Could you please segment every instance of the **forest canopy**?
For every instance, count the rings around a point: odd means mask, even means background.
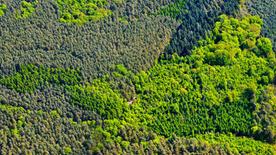
[[[18,1],[0,0],[0,149],[0,154],[261,154],[276,154],[276,68],[275,45],[271,21],[266,10],[259,5],[263,4],[252,0],[244,2],[233,0],[175,0],[171,1],[81,0]]]
[[[68,0],[57,0],[58,6],[59,6],[59,10],[61,15],[60,20],[62,22],[70,23],[83,24],[88,21],[97,21],[107,16],[109,16],[112,12],[109,10],[105,8],[108,4],[109,3],[105,0],[90,0],[86,1]]]

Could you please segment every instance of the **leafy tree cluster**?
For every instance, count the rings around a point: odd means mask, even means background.
[[[81,86],[81,85],[72,86],[67,87],[67,91],[69,91],[72,99],[72,104],[76,104],[91,110],[98,114],[103,118],[105,119],[120,118],[124,116],[124,114],[128,109],[126,102],[125,103],[123,99],[119,94],[119,93],[114,92],[110,87],[108,83],[97,80],[96,80],[94,81],[93,81],[92,85]]]
[[[22,2],[21,0],[20,9],[16,11],[18,11],[16,15],[17,17],[17,18],[21,19],[28,18],[35,10],[36,6],[38,2],[38,0],[31,0],[27,1],[23,0]]]
[[[166,16],[169,16],[173,18],[177,18],[175,19],[180,18],[177,16],[179,16],[185,12],[185,6],[186,0],[177,0],[177,1],[162,8],[158,11],[158,14]]]
[[[16,68],[17,72],[11,75],[5,76],[1,78],[0,79],[0,83],[3,85],[7,86],[7,87],[23,93],[28,92],[32,92],[39,88],[42,88],[50,84],[65,85],[73,85],[79,83],[81,79],[80,78],[80,73],[77,71],[72,69],[52,68],[47,68],[43,66],[39,65],[40,66],[30,65],[17,65]]]
[[[72,23],[83,24],[88,21],[97,21],[108,16],[112,13],[110,10],[105,8],[108,4],[109,3],[105,0],[90,0],[86,1],[82,0],[83,1],[75,0],[57,0],[57,2],[59,7],[60,17],[61,15],[60,20],[61,22]]]
[[[4,15],[7,8],[6,4],[0,4],[0,17]]]
[[[161,64],[155,66],[147,74],[143,73],[138,77],[135,85],[143,109],[154,116],[153,119],[148,121],[148,126],[158,133],[163,135],[170,136],[174,133],[178,135],[184,136],[210,132],[231,132],[240,135],[254,135],[254,128],[259,127],[258,132],[263,134],[269,132],[269,136],[255,137],[268,141],[275,142],[275,124],[273,120],[267,120],[265,125],[256,113],[262,105],[266,102],[263,96],[267,90],[274,84],[275,76],[275,53],[273,52],[270,40],[260,36],[262,21],[257,17],[247,17],[239,20],[225,16],[221,16],[210,36],[207,39],[200,42],[200,46],[194,49],[191,55],[184,57],[173,55],[171,60],[161,60]],[[267,111],[270,118],[273,115],[275,111],[271,109]],[[270,106],[273,106],[271,99],[269,99]],[[274,98],[272,94],[269,98]]]
[[[262,142],[253,140],[253,139],[241,137],[236,137],[232,134],[220,134],[208,133],[210,134],[199,135],[195,135],[196,139],[203,142],[207,142],[208,144],[215,145],[219,145],[223,147],[225,149],[229,149],[229,152],[231,152],[234,154],[256,154],[260,155],[265,154],[274,154],[275,152],[274,148],[272,147],[268,144],[262,144]]]

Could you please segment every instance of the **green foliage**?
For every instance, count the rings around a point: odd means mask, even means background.
[[[87,22],[88,21],[97,21],[102,19],[112,14],[110,10],[105,8],[109,3],[105,0],[80,0],[82,1],[76,0],[57,0],[57,1],[59,8],[60,16],[60,20],[61,22],[70,23],[83,24]]]
[[[239,4],[240,4],[238,0],[229,0],[225,1],[221,0],[178,0],[175,2],[183,2],[185,3],[184,7],[181,7],[181,12],[180,10],[179,15],[176,16],[176,20],[181,23],[175,30],[177,31],[173,34],[169,45],[164,52],[166,58],[170,58],[173,53],[176,53],[182,56],[185,55],[191,54],[194,47],[198,45],[198,40],[206,38],[206,36],[213,28],[215,23],[218,19],[218,15],[225,14],[229,16],[235,16],[239,9]]]
[[[6,4],[0,4],[0,17],[4,15],[6,10],[7,10],[7,8]]]
[[[225,16],[217,18],[219,13],[234,14],[238,1],[234,0],[225,1],[221,0],[157,1],[117,0],[113,1],[95,0],[36,1],[26,1],[17,7],[19,1],[5,1],[10,10],[20,7],[19,18],[28,18],[28,20],[17,20],[9,14],[1,17],[0,62],[0,154],[164,154],[276,154],[275,146],[264,142],[274,143],[276,135],[275,61],[275,54],[272,50],[273,41],[260,36],[262,21],[257,16],[240,19],[229,18]],[[169,60],[155,61],[170,40],[171,35],[173,39],[169,47],[174,52],[185,54],[194,49],[188,56],[171,55]],[[214,27],[212,34],[196,46],[195,42]],[[73,24],[59,24],[58,20],[67,23],[86,24],[81,27]],[[110,15],[112,9],[112,18],[98,22],[87,22],[101,20]],[[14,67],[18,62],[25,64],[44,64],[42,65],[22,65]],[[161,16],[150,16],[158,9]],[[82,68],[82,70],[68,69],[69,66]],[[182,21],[181,25],[177,25],[175,20]],[[30,16],[35,10],[36,16]],[[218,19],[217,25],[212,24]],[[112,68],[116,64],[123,64]],[[163,17],[168,15],[174,18]],[[268,24],[266,19],[264,26]],[[176,31],[175,35],[170,33]],[[250,138],[236,136],[246,136]]]
[[[80,124],[92,127],[91,138],[102,141],[96,145],[85,143],[87,149],[95,153],[103,151],[106,146],[116,142],[123,148],[116,153],[120,153],[132,147],[132,143],[138,143],[144,147],[149,147],[149,140],[141,139],[134,136],[132,140],[124,137],[122,131],[126,127],[136,131],[141,127],[154,132],[167,138],[171,138],[175,136],[192,136],[212,132],[226,133],[230,132],[239,135],[251,136],[264,141],[275,142],[275,110],[273,89],[271,87],[275,77],[275,56],[269,41],[265,38],[259,37],[262,22],[258,17],[249,16],[239,20],[225,16],[221,16],[210,36],[200,42],[200,46],[195,48],[190,56],[180,57],[176,54],[169,60],[162,60],[147,72],[143,71],[136,75],[121,65],[117,65],[112,75],[96,80],[91,83],[81,84],[79,72],[70,69],[50,68],[41,66],[25,65],[17,67],[17,72],[12,75],[3,77],[0,82],[10,88],[22,92],[32,92],[36,89],[45,87],[50,84],[66,86],[65,93],[70,97],[69,102],[91,112],[97,116],[101,116],[94,121],[86,121]],[[59,119],[63,116],[54,109],[49,112],[51,119]],[[68,120],[72,126],[78,126],[79,118]],[[158,143],[163,143],[154,135],[151,141]],[[244,150],[236,150],[235,146],[231,146],[233,152],[243,152]],[[24,124],[21,119],[16,127],[20,127]]]
[[[255,125],[252,129],[253,133],[258,136],[255,137],[262,140],[266,140],[267,142],[274,143],[276,142],[276,117],[275,113],[276,109],[276,96],[275,94],[276,90],[275,85],[268,85],[264,90],[262,95],[256,106],[256,110],[254,111],[255,121]]]
[[[59,154],[90,154],[94,153],[109,154],[128,154],[140,152],[139,154],[147,153],[156,154],[160,153],[165,154],[180,154],[184,152],[190,154],[217,154],[218,152],[226,154],[237,154],[248,153],[257,154],[262,152],[266,154],[270,154],[275,152],[275,148],[271,145],[256,141],[250,138],[241,137],[237,137],[231,134],[214,134],[196,135],[195,138],[191,137],[178,137],[174,136],[169,140],[156,134],[155,133],[140,126],[130,124],[123,120],[115,119],[109,119],[93,121],[74,121],[70,118],[64,117],[51,117],[51,112],[42,111],[40,110],[41,115],[38,115],[38,111],[33,110],[29,113],[25,110],[15,110],[8,114],[1,113],[0,122],[1,122],[0,127],[4,125],[2,122],[13,118],[17,120],[22,120],[26,126],[22,127],[18,127],[10,129],[5,127],[0,129],[0,142],[3,147],[0,151],[3,155],[9,152],[17,153],[21,151],[27,151],[41,153],[48,151]],[[21,150],[14,149],[20,143],[21,145],[23,140],[25,145],[21,146]],[[6,108],[13,109],[21,109],[22,107],[5,106]],[[55,137],[59,140],[57,141],[46,140]],[[13,126],[12,121],[10,122],[6,122],[8,126]],[[8,144],[7,136],[12,143]],[[28,119],[20,119],[25,115]],[[49,132],[50,132],[52,136],[48,136]],[[41,144],[40,146],[33,144]],[[0,108],[0,113],[3,108]]]
[[[119,93],[115,92],[111,89],[109,84],[107,82],[103,82],[99,80],[95,80],[91,85],[87,85],[83,86],[79,85],[72,86],[68,86],[67,89],[72,99],[72,103],[86,108],[91,110],[95,112],[101,116],[106,119],[119,118],[123,116],[127,109],[127,105],[123,98],[121,97]]]
[[[175,134],[179,136],[186,136],[211,132],[219,132],[221,133],[230,132],[241,135],[252,135],[259,139],[265,140],[273,142],[275,132],[274,131],[275,126],[272,118],[266,125],[257,120],[259,111],[256,107],[263,99],[264,92],[268,84],[272,84],[275,76],[274,68],[275,64],[275,55],[272,54],[259,55],[257,51],[266,51],[271,54],[271,43],[268,41],[257,41],[267,39],[259,38],[262,21],[257,17],[251,16],[238,20],[225,16],[221,16],[219,22],[217,22],[213,32],[206,40],[201,41],[201,46],[197,47],[190,56],[182,57],[173,55],[171,60],[163,60],[149,71],[147,73],[142,72],[136,76],[121,65],[117,65],[112,77],[106,77],[107,82],[97,80],[90,86],[73,86],[68,89],[71,95],[74,104],[79,104],[92,110],[104,118],[122,118],[122,115],[126,119],[132,116],[138,117],[142,123],[157,133],[169,138]],[[125,104],[119,93],[123,95],[136,109],[136,115],[131,115],[123,109],[128,109]],[[267,111],[268,115],[273,115],[273,110]],[[264,136],[259,136],[263,133],[270,133],[270,135]],[[247,39],[253,42],[249,47]],[[268,99],[263,102],[273,102],[272,99]],[[128,91],[135,87],[135,91]],[[267,127],[274,129],[267,130]]]
[[[210,134],[201,135],[197,135],[195,136],[197,140],[204,142],[206,142],[211,145],[219,145],[223,147],[224,149],[228,149],[231,153],[236,154],[256,154],[261,155],[265,154],[267,155],[271,155],[275,154],[276,148],[273,146],[250,138],[242,137],[237,137],[232,134],[220,134],[208,133]]]
[[[184,7],[186,2],[186,0],[175,0],[177,1],[173,3],[166,6],[165,6],[158,11],[158,14],[165,16],[169,16],[176,19],[180,17],[177,17],[181,15],[186,12],[187,12],[186,8]]]
[[[72,150],[70,146],[69,148],[68,146],[64,148],[64,154],[68,155],[71,154],[72,154]]]
[[[17,137],[15,138],[19,138],[20,137],[18,129],[14,128],[16,129],[11,129],[12,136]]]
[[[21,3],[19,12],[17,12],[18,14],[16,16],[21,19],[22,17],[22,19],[27,18],[35,11],[35,8],[38,2],[38,0],[31,1],[27,1],[23,0]]]
[[[267,56],[269,52],[273,52],[272,48],[272,44],[270,40],[271,39],[265,38],[259,38],[257,41],[257,46],[259,49],[257,54],[256,52],[256,54],[264,56]]]
[[[50,115],[54,118],[59,118],[60,116],[56,110],[54,110],[50,112]]]
[[[119,18],[119,21],[125,25],[128,25],[129,23],[127,19],[125,18]]]
[[[244,135],[251,135],[251,129],[254,125],[254,121],[255,105],[261,101],[267,85],[272,83],[275,76],[274,65],[275,67],[275,56],[271,52],[271,45],[269,41],[261,41],[262,43],[257,43],[259,38],[262,21],[258,17],[250,16],[239,20],[225,16],[221,16],[219,22],[217,22],[213,32],[207,39],[201,42],[201,46],[197,47],[190,56],[180,57],[173,55],[171,60],[162,60],[161,63],[152,68],[146,75],[143,73],[136,78],[135,85],[142,108],[149,114],[153,116],[153,120],[147,120],[148,125],[157,133],[170,137],[174,133],[180,136],[184,136],[197,134],[214,131],[215,132],[231,132]],[[269,47],[267,51],[273,55],[270,59],[267,55],[257,55],[258,51],[264,51],[264,47]],[[255,44],[248,45],[248,40],[252,41]],[[261,130],[265,132],[265,127]],[[267,140],[270,138],[263,138]]]
[[[20,112],[25,112],[25,109],[22,107],[16,107],[8,105],[0,104],[0,110],[3,111],[8,112],[6,113]]]
[[[136,97],[136,95],[133,80],[134,82],[135,75],[134,73],[130,71],[122,65],[117,65],[114,71],[111,76],[106,79],[110,84],[112,89],[118,90],[119,92],[122,96],[123,97],[129,101],[129,103],[133,103],[135,101]]]
[[[5,76],[0,79],[0,83],[7,86],[8,88],[13,89],[19,92],[25,93],[28,92],[32,92],[39,88],[42,88],[50,84],[63,85],[72,85],[77,84],[81,80],[80,75],[78,71],[72,69],[52,68],[48,68],[43,66],[27,65],[19,65],[21,66],[17,66],[17,72],[11,75]]]
[[[44,1],[40,0],[35,7],[35,11],[26,19],[19,20],[14,17],[16,13],[19,15],[20,11],[21,0],[5,0],[3,1],[8,7],[5,16],[1,16],[0,37],[0,49],[5,52],[0,52],[1,61],[0,76],[3,76],[13,71],[14,66],[19,63],[28,64],[41,64],[49,66],[54,66],[62,68],[74,67],[78,67],[82,69],[81,71],[87,81],[91,81],[96,78],[101,77],[102,74],[110,73],[110,69],[113,65],[122,64],[133,71],[146,70],[151,67],[170,40],[171,32],[176,26],[174,20],[168,20],[162,16],[156,17],[151,15],[156,9],[169,3],[168,1],[141,1],[139,0],[125,1],[121,4],[109,0],[107,5],[103,8],[114,12],[105,20],[101,20],[98,22],[88,22],[80,27],[76,24],[60,23],[61,13],[58,4],[56,0]],[[120,17],[126,20],[119,22]],[[32,3],[35,0],[25,0]],[[127,20],[129,24],[125,25]],[[17,54],[19,58],[15,58]]]
[[[273,46],[274,52],[276,49],[276,23],[275,25],[276,19],[276,12],[271,10],[275,10],[276,5],[276,1],[274,0],[266,0],[262,1],[256,0],[246,0],[245,3],[249,13],[253,15],[257,15],[261,17],[263,19],[264,23],[263,27],[262,32],[261,32],[263,36],[269,38],[271,41]]]

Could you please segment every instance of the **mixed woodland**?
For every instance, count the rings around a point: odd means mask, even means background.
[[[276,1],[272,0],[154,0],[150,1],[134,0],[0,0],[0,154],[174,154],[276,154],[276,39]]]

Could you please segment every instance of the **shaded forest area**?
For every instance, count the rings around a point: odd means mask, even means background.
[[[189,54],[193,47],[197,45],[197,41],[204,38],[208,31],[212,29],[215,22],[218,18],[219,15],[224,14],[231,15],[235,15],[239,9],[239,1],[235,0],[230,0],[226,1],[222,0],[188,0],[185,5],[182,9],[174,18],[182,23],[176,28],[176,31],[173,35],[169,45],[164,52],[169,56],[174,53],[178,53],[180,55],[185,55]]]
[[[276,65],[273,24],[274,14],[273,10],[274,2],[267,0],[263,3],[253,0],[244,2],[235,0],[224,1],[220,0],[172,0],[135,1],[123,0],[70,0],[22,1],[0,0],[0,147],[0,154],[276,154],[276,130]],[[262,8],[264,4],[273,11]]]

